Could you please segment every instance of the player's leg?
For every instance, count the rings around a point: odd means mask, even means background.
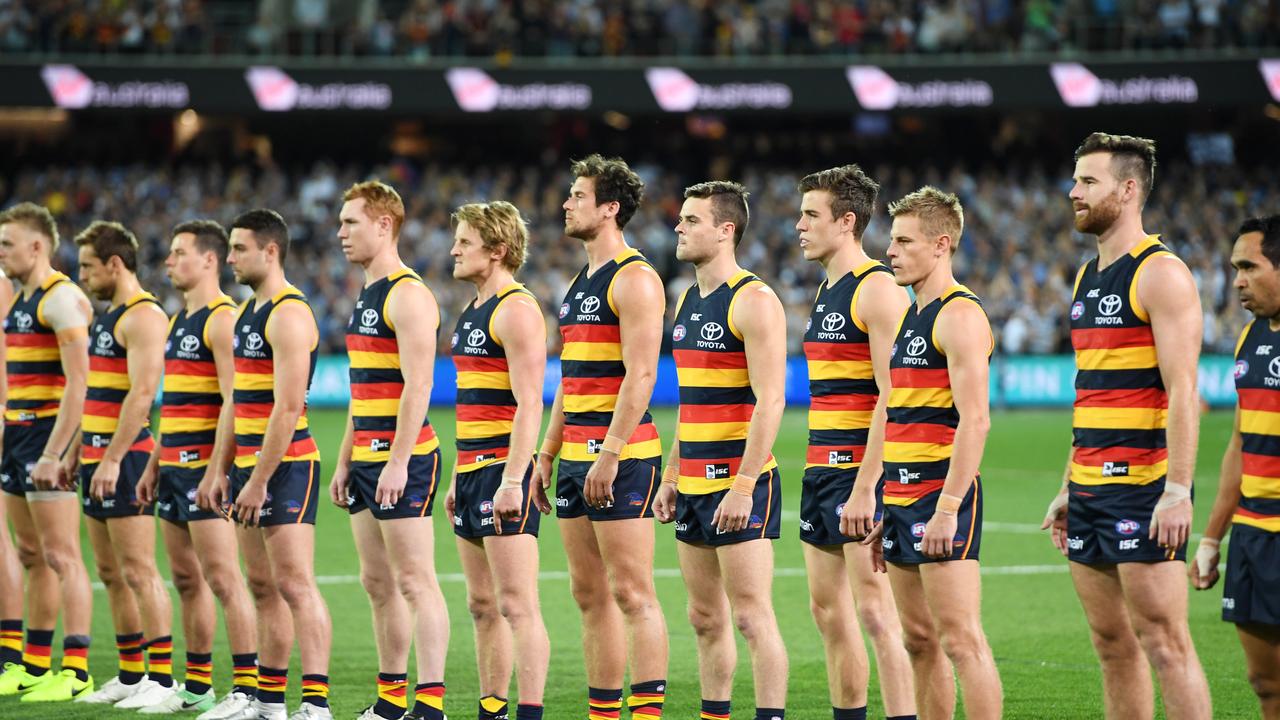
[[[497,596],[485,549],[480,539],[472,539],[457,537],[456,544],[466,582],[468,608],[473,620],[474,638],[482,708],[488,703],[490,710],[496,714],[498,708],[506,709],[510,680],[514,666],[514,642],[510,625],[503,618],[499,610]]]
[[[168,556],[172,581],[178,593],[180,608],[180,618],[186,654],[185,675],[185,690],[194,695],[204,695],[210,689],[211,657],[216,621],[216,611],[214,596],[206,582],[186,523],[161,521],[162,537]]]
[[[411,631],[416,648],[415,711],[442,710],[443,700],[445,664],[450,634],[448,609],[437,578],[434,560],[434,531],[431,516],[388,520],[379,523],[386,550],[390,558],[395,593],[402,597],[409,610],[410,619],[403,627],[406,634]]]
[[[633,713],[640,711],[660,712],[664,702],[668,667],[668,640],[666,624],[653,580],[655,529],[653,520],[648,517],[592,523],[605,568],[613,603],[621,612],[625,627],[631,678],[631,691],[626,703]]]
[[[715,548],[677,541],[678,556],[688,598],[688,616],[696,638],[698,654],[701,696],[704,707],[708,702],[730,704],[733,677],[737,662],[737,647],[733,634],[732,617],[728,597],[723,586],[720,564]]]
[[[829,694],[833,708],[864,708],[868,704],[869,660],[859,630],[858,621],[845,570],[845,560],[841,546],[816,546],[802,541],[810,598],[810,609],[823,641],[825,653]]]
[[[367,508],[350,516],[352,531],[360,564],[360,578],[370,603],[375,642],[378,658],[378,701],[374,709],[381,717],[401,716],[406,708],[404,694],[410,643],[410,610],[402,595],[396,591],[391,565],[378,521]]]
[[[240,566],[235,525],[221,518],[188,521],[187,527],[192,547],[199,561],[202,574],[212,593],[222,607],[233,670],[232,694],[256,695],[258,648],[255,607]],[[246,566],[253,566],[246,554]],[[269,568],[264,573],[269,577]]]
[[[1237,625],[1237,630],[1245,655],[1248,671],[1248,679],[1260,702],[1262,717],[1266,720],[1280,720],[1280,626],[1251,623]]]
[[[22,565],[19,561],[18,554],[11,538],[8,523],[4,520],[3,509],[0,507],[0,670],[7,663],[20,663],[22,652],[23,582]]]
[[[1123,563],[1117,566],[1119,580],[1136,636],[1159,681],[1166,714],[1170,719],[1210,717],[1212,713],[1208,685],[1191,637],[1187,619],[1188,603],[1185,564],[1179,560],[1153,563]]]
[[[114,681],[109,681],[88,698],[87,702],[102,703],[116,703],[144,688],[142,681],[145,676],[144,649],[144,630],[136,598],[124,579],[124,571],[112,545],[109,529],[105,520],[85,517],[91,546],[93,550],[97,575],[105,588],[114,629],[118,658],[118,670]]]
[[[61,601],[59,578],[44,560],[44,554],[38,531],[24,496],[5,493],[4,498],[6,514],[13,528],[18,560],[26,572],[26,639],[21,658],[24,672],[31,675],[43,675],[48,669],[48,655],[35,655],[28,651],[47,648],[51,643],[59,612]],[[2,692],[17,691],[17,685],[30,680],[15,673],[13,677],[4,680]],[[23,596],[19,594],[17,598],[20,602]]]
[[[999,675],[981,623],[981,582],[978,563],[974,559],[920,565],[920,577],[929,609],[939,633],[943,650],[954,667],[962,690],[966,717],[978,719],[986,718],[999,719],[1002,714],[1003,696]]]
[[[726,545],[716,549],[735,626],[745,639],[751,656],[757,708],[784,709],[786,703],[788,660],[773,608],[772,583],[774,568],[774,556],[772,540],[760,539]]]
[[[172,686],[172,609],[169,595],[156,566],[155,519],[149,515],[108,518],[105,522],[112,549],[119,565],[119,570],[141,614],[142,626],[147,642],[148,678],[165,687]]]
[[[584,515],[572,518],[559,518],[558,523],[568,562],[572,595],[581,613],[584,656],[589,697],[589,718],[605,717],[620,707],[627,658],[626,629],[622,613],[610,592],[608,571],[590,519]]]
[[[323,708],[328,706],[328,675],[330,659],[332,628],[327,606],[318,588],[314,572],[315,526],[306,522],[268,526],[263,530],[272,575],[289,610],[297,636],[302,671],[303,701]]]
[[[887,573],[903,630],[904,645],[911,663],[918,716],[924,720],[953,717],[955,705],[955,686],[952,668],[942,647],[937,630],[925,600],[924,589],[918,565],[901,565],[889,563]]]
[[[1112,719],[1153,717],[1154,693],[1147,659],[1135,633],[1125,604],[1116,601],[1123,593],[1115,565],[1089,565],[1071,561],[1070,568],[1073,583],[1091,630],[1091,639],[1101,666],[1103,682],[1105,716]]]
[[[293,617],[275,581],[265,542],[265,530],[240,526],[236,530],[237,542],[244,561],[247,582],[256,612],[256,627],[259,663],[255,684],[257,689],[255,695],[259,702],[279,704],[284,702],[283,696],[289,661],[295,635]]]
[[[510,626],[514,643],[518,697],[520,705],[542,705],[550,654],[549,639],[541,613],[538,590],[538,571],[539,567],[537,539],[533,534],[488,536],[484,540],[485,553],[491,570],[499,612]]]
[[[846,571],[862,632],[871,640],[885,715],[889,717],[916,715],[915,697],[910,660],[904,645],[902,625],[893,598],[888,576],[873,570],[871,549],[858,542],[842,545]]]
[[[88,573],[83,561],[80,539],[80,501],[74,493],[67,492],[29,493],[28,507],[38,533],[45,563],[58,576],[63,614],[62,622],[65,634],[88,636],[91,631],[92,607],[92,593]]]

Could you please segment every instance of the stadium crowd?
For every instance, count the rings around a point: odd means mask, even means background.
[[[329,0],[245,0],[217,3],[185,0],[0,0],[0,52],[231,53],[437,57],[759,56],[763,55],[1167,49],[1274,46],[1280,38],[1280,12],[1270,0],[915,0],[911,2],[808,0]]]
[[[248,166],[124,167],[68,166],[25,170],[0,184],[0,208],[28,199],[48,206],[60,220],[60,265],[74,275],[75,249],[69,239],[97,218],[122,221],[136,233],[144,249],[140,276],[145,286],[161,295],[170,313],[179,305],[163,273],[169,231],[177,222],[206,216],[227,223],[238,213],[255,205],[276,208],[289,221],[294,244],[285,267],[290,278],[309,296],[320,322],[322,352],[341,352],[344,329],[361,282],[360,273],[342,258],[336,233],[342,189],[370,175],[398,186],[407,203],[401,253],[436,292],[444,313],[440,332],[446,333],[474,289],[451,278],[449,214],[459,204],[484,199],[509,199],[521,209],[531,225],[531,253],[521,277],[541,300],[549,322],[582,260],[578,242],[563,236],[563,204],[571,179],[567,166],[466,168],[395,162],[379,167],[336,166],[323,161],[296,173]],[[881,208],[864,237],[869,254],[881,258],[888,241],[884,204],[927,182],[958,193],[967,218],[956,274],[985,301],[1002,354],[1070,352],[1067,314],[1075,269],[1094,251],[1091,240],[1070,229],[1068,170],[881,167],[868,168],[881,184]],[[1205,352],[1230,353],[1246,316],[1235,301],[1228,255],[1240,220],[1280,205],[1280,181],[1271,173],[1170,163],[1162,168],[1145,214],[1147,231],[1156,232],[1188,263],[1198,281],[1205,310]],[[802,258],[796,239],[799,170],[754,167],[738,178],[751,190],[751,224],[739,255],[742,262],[777,288],[788,310],[790,353],[799,354],[804,322],[822,271]],[[663,275],[672,300],[693,281],[690,269],[674,260],[674,228],[684,186],[702,178],[682,177],[642,162],[635,167],[647,183],[646,200],[626,229],[629,241],[647,254]]]

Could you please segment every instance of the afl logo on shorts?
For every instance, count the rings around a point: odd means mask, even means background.
[[[1071,307],[1070,316],[1072,320],[1078,320],[1083,316],[1085,309],[1084,303],[1080,301],[1075,301]]]
[[[1248,373],[1249,365],[1247,361],[1242,359],[1237,361],[1234,368],[1234,378],[1238,380],[1244,377]]]
[[[1127,519],[1123,519],[1116,522],[1115,527],[1116,531],[1121,534],[1126,536],[1135,534],[1140,528],[1140,524],[1136,521]]]
[[[491,514],[493,510],[493,503],[489,500],[484,500],[480,505],[480,512],[483,514]]]
[[[922,522],[918,522],[913,524],[911,528],[911,532],[914,537],[920,538],[925,534],[925,530],[926,524]]]
[[[559,313],[559,318],[564,319],[569,313],[570,309],[570,305],[568,303],[564,303],[560,306]]]
[[[673,328],[672,339],[676,342],[683,340],[686,335],[686,328],[682,324],[678,324]]]

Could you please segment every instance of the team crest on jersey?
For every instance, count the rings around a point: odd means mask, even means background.
[[[563,319],[567,317],[570,311],[570,307],[569,303],[563,303],[559,310],[559,318]]]
[[[678,342],[684,339],[686,335],[686,330],[685,326],[681,324],[677,324],[673,329],[672,336],[673,341]]]
[[[457,347],[459,340],[459,336],[456,332],[452,334],[451,343],[451,347]]]
[[[1234,378],[1238,380],[1244,377],[1248,373],[1249,365],[1246,360],[1241,359],[1235,363],[1234,374]]]
[[[1084,303],[1081,301],[1075,301],[1071,307],[1070,316],[1072,320],[1078,320],[1083,316],[1085,309]]]

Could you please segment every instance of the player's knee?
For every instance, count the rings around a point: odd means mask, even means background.
[[[864,603],[859,605],[857,612],[859,621],[866,636],[877,644],[888,641],[897,641],[893,620],[889,614],[890,610],[881,604]]]
[[[185,599],[194,598],[202,593],[205,586],[201,574],[191,568],[175,566],[171,568],[172,582],[181,597]]]
[[[480,624],[494,622],[499,616],[497,600],[489,595],[477,595],[469,594],[467,600],[467,606],[474,622]]]
[[[273,580],[270,575],[260,575],[251,573],[248,578],[248,586],[255,603],[259,605],[278,600],[279,598],[279,592]]]
[[[1280,703],[1280,673],[1276,672],[1266,673],[1261,673],[1251,669],[1248,675],[1248,680],[1255,694],[1263,704]]]
[[[688,616],[690,624],[695,633],[700,636],[714,636],[722,634],[728,630],[728,624],[727,619],[722,613],[699,607],[690,603],[688,610]]]
[[[136,592],[142,592],[150,589],[151,585],[159,580],[155,567],[147,563],[134,561],[125,565],[122,571],[123,578],[126,585]]]
[[[633,617],[646,614],[654,605],[655,601],[651,594],[638,583],[626,582],[619,582],[611,589],[612,599],[618,606],[624,616]]]
[[[1191,646],[1189,634],[1175,623],[1162,623],[1157,625],[1144,628],[1138,635],[1139,641],[1153,669],[1157,671],[1180,668],[1186,665]]]
[[[585,613],[598,610],[610,602],[610,593],[603,583],[603,578],[598,578],[593,581],[588,581],[577,578],[571,578],[571,593],[580,610]]]
[[[396,592],[412,607],[416,608],[427,598],[431,595],[435,585],[427,573],[415,569],[401,572],[396,576],[394,582]]]
[[[394,581],[385,572],[362,569],[360,579],[362,585],[372,602],[379,604],[385,603],[392,599],[396,590]]]
[[[741,604],[733,610],[733,622],[735,627],[746,640],[751,641],[758,638],[768,627],[771,620],[771,614],[767,607],[758,606],[754,604],[748,605]]]
[[[520,625],[529,620],[533,614],[533,605],[528,598],[516,592],[505,592],[500,594],[497,600],[498,612],[509,623],[514,626]]]
[[[918,628],[909,628],[904,628],[903,639],[903,645],[908,654],[913,657],[920,657],[934,653],[939,650],[938,640],[931,633]]]
[[[986,639],[980,628],[964,627],[953,627],[944,632],[939,640],[943,651],[952,662],[957,665],[985,656],[988,652]]]
[[[279,594],[290,607],[298,607],[313,599],[315,587],[310,580],[304,577],[291,575],[286,575],[278,578]]]
[[[838,627],[840,619],[837,609],[824,602],[816,595],[811,594],[810,603],[810,609],[816,625],[823,634],[827,634],[831,630]]]
[[[68,549],[60,547],[50,547],[46,546],[42,554],[44,563],[52,569],[60,577],[72,572],[80,561],[79,557]]]
[[[225,605],[239,585],[239,580],[226,568],[218,568],[211,570],[206,570],[204,576],[211,592]]]
[[[19,562],[25,570],[30,571],[44,564],[45,564],[43,554],[37,545],[30,543],[20,541],[16,546]]]

